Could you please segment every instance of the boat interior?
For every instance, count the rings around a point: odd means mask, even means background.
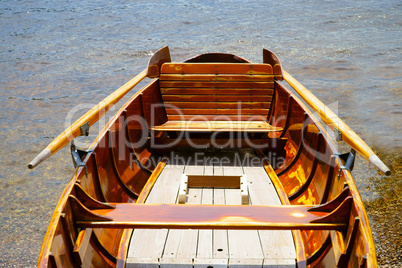
[[[191,267],[245,267],[267,267],[274,265],[280,265],[288,267],[296,267],[296,252],[291,231],[287,230],[201,230],[193,229],[189,230],[171,229],[137,229],[133,232],[128,253],[126,267],[148,267],[152,264],[156,267],[172,267],[177,265]],[[282,205],[268,174],[265,171],[259,157],[251,150],[246,150],[214,151],[205,151],[201,150],[193,151],[175,152],[171,159],[177,159],[177,163],[168,163],[163,170],[148,197],[145,203],[162,203],[232,205]],[[144,244],[135,243],[136,241],[148,241]]]
[[[254,64],[231,54],[204,54],[182,63],[163,62],[156,78],[133,96],[120,110],[100,134],[90,151],[80,151],[76,174],[67,187],[56,210],[42,250],[42,257],[39,261],[51,267],[78,266],[113,267],[367,267],[369,260],[366,252],[372,251],[363,233],[369,230],[361,199],[348,169],[343,168],[353,154],[339,155],[325,130],[298,98],[280,82],[282,75],[279,61],[264,51],[264,63]]]

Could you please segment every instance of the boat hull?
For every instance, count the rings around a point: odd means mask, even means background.
[[[174,150],[209,150],[213,152],[221,152],[227,150],[252,149],[261,160],[262,166],[270,178],[283,205],[316,207],[326,203],[326,213],[333,215],[328,221],[342,223],[343,228],[337,227],[333,229],[320,227],[301,228],[297,226],[290,227],[295,244],[297,267],[377,267],[373,238],[363,203],[350,171],[344,168],[345,162],[340,156],[326,130],[297,96],[281,83],[277,68],[273,64],[272,79],[261,88],[270,87],[268,97],[248,98],[242,102],[246,114],[240,115],[228,106],[230,101],[224,102],[224,110],[231,121],[248,121],[258,115],[253,127],[240,125],[236,128],[228,129],[219,126],[212,129],[188,128],[181,132],[175,124],[167,124],[178,119],[169,110],[169,103],[190,103],[191,111],[184,106],[179,108],[191,114],[197,112],[209,122],[223,114],[216,105],[223,101],[218,98],[211,99],[208,94],[184,101],[180,91],[184,85],[172,84],[156,79],[137,92],[116,114],[101,132],[82,160],[86,167],[79,167],[64,191],[56,208],[45,236],[37,267],[73,267],[77,266],[106,267],[125,267],[132,229],[128,227],[147,228],[153,227],[133,223],[113,226],[107,218],[101,225],[99,216],[95,210],[115,203],[129,205],[144,203],[159,175],[171,158]],[[212,54],[193,58],[188,62],[223,61],[227,64],[249,64],[246,60],[225,54]],[[263,225],[253,226],[249,223],[242,226],[224,225],[229,229],[262,229]],[[337,199],[347,200],[351,200],[346,210],[337,203],[334,208],[328,209]],[[211,85],[203,81],[211,77],[194,78],[198,84],[196,91]],[[223,80],[213,86],[223,88],[235,78],[222,76]],[[204,224],[201,220],[192,225],[179,226],[177,222],[174,228],[195,228]],[[263,132],[258,129],[259,122],[270,125]],[[223,229],[217,223],[206,226],[211,229]],[[179,92],[166,94],[168,85]],[[257,109],[254,103],[259,101],[267,105]],[[258,87],[260,82],[252,80],[250,85]],[[203,103],[211,108],[197,107],[198,103]],[[260,79],[260,74],[253,73],[253,79]],[[250,79],[237,75],[236,79]],[[241,91],[237,98],[248,92]],[[338,207],[342,213],[334,212]],[[93,223],[83,224],[82,220]],[[170,226],[160,224],[161,228]],[[212,73],[208,70],[201,72]]]

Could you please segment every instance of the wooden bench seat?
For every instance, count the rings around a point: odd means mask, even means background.
[[[222,131],[235,132],[265,132],[280,131],[283,129],[279,127],[274,127],[270,125],[264,121],[169,121],[162,125],[153,127],[152,130],[165,131],[183,131],[206,132]]]
[[[159,80],[160,89],[168,120],[165,124],[153,128],[154,130],[167,131],[233,131],[262,132],[281,131],[281,128],[273,127],[266,122],[271,106],[274,90],[274,76],[272,66],[268,64],[234,63],[166,63],[162,65]]]

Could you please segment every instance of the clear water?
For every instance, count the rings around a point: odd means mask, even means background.
[[[173,61],[181,61],[204,52],[221,52],[232,53],[255,62],[262,62],[262,48],[270,49],[278,55],[285,69],[319,97],[324,103],[335,105],[341,118],[381,155],[394,171],[393,178],[383,178],[359,157],[355,169],[355,179],[367,206],[374,233],[380,264],[401,265],[401,237],[400,200],[394,197],[401,191],[401,120],[402,108],[401,49],[402,1],[381,1],[319,1],[315,0],[273,1],[234,0],[230,1],[144,1],[77,1],[27,0],[17,1],[1,0],[0,5],[0,150],[0,266],[32,266],[36,264],[42,240],[51,216],[64,187],[74,172],[67,147],[32,171],[26,168],[27,163],[63,130],[67,113],[78,104],[95,104],[143,69],[151,53],[166,45],[170,47]],[[91,129],[93,138],[106,119]]]

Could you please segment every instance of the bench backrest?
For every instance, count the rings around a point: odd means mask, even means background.
[[[161,94],[169,121],[174,120],[213,120],[217,121],[226,120],[240,121],[257,120],[266,120],[271,105],[272,97],[274,90],[274,78],[272,66],[268,64],[234,63],[166,63],[161,66],[160,85]]]

